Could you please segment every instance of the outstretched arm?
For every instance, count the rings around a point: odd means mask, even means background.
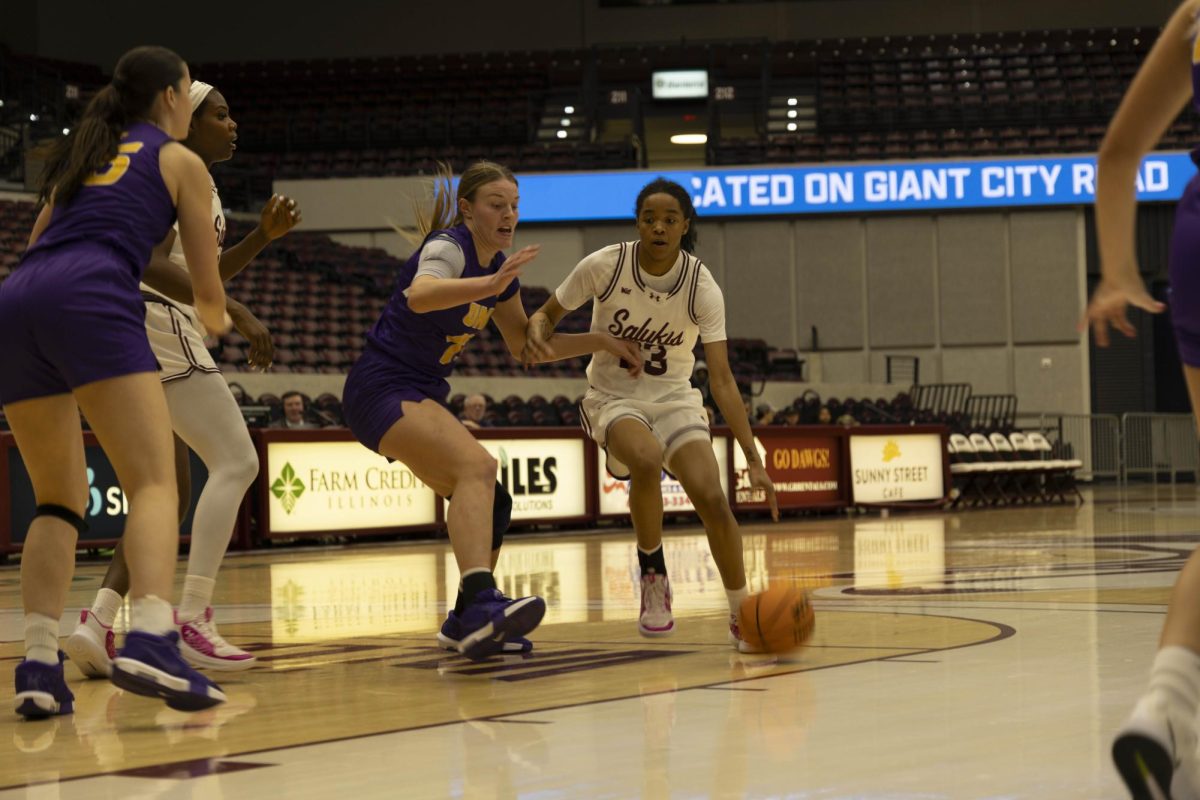
[[[501,294],[511,283],[521,275],[521,267],[535,258],[540,250],[539,244],[523,248],[507,258],[494,274],[468,278],[445,278],[428,275],[417,275],[407,291],[406,297],[409,308],[417,314],[450,308]]]
[[[527,365],[562,360],[602,351],[611,353],[624,361],[631,376],[635,377],[641,373],[643,364],[639,345],[632,341],[620,339],[606,334],[590,333],[582,334],[549,334],[538,342],[536,353],[528,346],[527,332],[533,320],[527,319],[519,292],[512,297],[497,304],[493,318],[512,356]]]
[[[1091,324],[1098,345],[1107,346],[1110,326],[1132,337],[1136,331],[1126,317],[1127,306],[1132,305],[1154,313],[1161,312],[1164,306],[1149,295],[1139,274],[1135,251],[1136,179],[1143,157],[1154,147],[1191,97],[1192,30],[1197,3],[1189,0],[1179,6],[1135,77],[1110,125],[1099,153],[1095,204],[1102,279],[1093,296],[1081,325]]]

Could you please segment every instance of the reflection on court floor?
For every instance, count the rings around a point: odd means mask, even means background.
[[[678,623],[672,638],[651,640],[637,635],[637,562],[633,533],[621,529],[513,539],[505,544],[496,575],[506,593],[543,595],[549,608],[533,654],[474,663],[437,648],[433,637],[457,591],[458,571],[446,542],[246,555],[230,559],[218,585],[217,617],[230,641],[256,651],[260,665],[246,673],[218,677],[231,701],[193,716],[124,693],[105,682],[85,682],[67,665],[78,711],[72,716],[32,723],[0,711],[0,797],[472,797],[1119,797],[1119,785],[1107,762],[1108,738],[1141,688],[1173,578],[1200,535],[1197,493],[1190,487],[1173,490],[1101,491],[1083,508],[1034,508],[949,514],[830,516],[745,526],[746,569],[752,592],[786,581],[813,591],[818,627],[808,648],[785,657],[737,655],[727,644],[725,595],[702,529],[684,526],[667,529],[666,554]],[[21,655],[18,571],[0,570],[0,659],[10,670]],[[98,586],[103,564],[79,569],[70,600],[76,610]],[[13,688],[0,683],[0,704],[8,709]]]

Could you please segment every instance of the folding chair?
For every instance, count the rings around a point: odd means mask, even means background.
[[[991,466],[980,461],[975,447],[965,435],[953,432],[948,439],[948,449],[952,456],[950,467],[952,479],[958,483],[958,493],[951,502],[950,507],[957,507],[960,502],[972,501],[970,505],[980,505],[989,501],[982,491],[981,478],[991,471]]]
[[[1084,499],[1077,486],[1075,474],[1084,464],[1080,459],[1050,459],[1054,448],[1041,432],[1031,432],[1027,435],[1031,445],[1040,451],[1049,467],[1049,471],[1046,477],[1046,488],[1049,495],[1058,498],[1062,503],[1067,503],[1066,494],[1071,491],[1080,504]]]

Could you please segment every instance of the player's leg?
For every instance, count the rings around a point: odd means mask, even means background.
[[[129,566],[132,609],[131,631],[114,662],[112,679],[122,688],[135,693],[163,697],[171,707],[186,711],[209,707],[226,699],[217,686],[187,665],[179,654],[171,601],[178,541],[178,496],[174,475],[172,438],[166,402],[157,373],[144,372],[89,383],[74,391],[78,402],[113,465],[130,506],[124,534],[126,560]]]
[[[637,549],[640,572],[640,593],[639,632],[646,636],[669,636],[674,630],[671,592],[662,543],[663,503],[661,486],[663,459],[663,444],[642,417],[627,416],[608,423],[604,442],[609,453],[628,469],[630,477],[630,511],[637,538]]]
[[[704,525],[713,557],[722,578],[730,610],[730,640],[732,645],[743,652],[752,652],[741,638],[738,617],[741,604],[748,594],[743,555],[743,545],[739,527],[720,482],[719,470],[706,429],[689,438],[685,435],[676,440],[677,444],[669,449],[667,466],[685,489]]]
[[[1180,782],[1196,783],[1200,772],[1195,757],[1197,739],[1196,716],[1200,703],[1200,552],[1198,548],[1188,559],[1173,588],[1158,650],[1152,666],[1149,686],[1116,736],[1112,755],[1119,771],[1135,796],[1151,779],[1161,788],[1164,797],[1200,796],[1200,785],[1184,788]],[[1184,369],[1193,411],[1200,408],[1200,368],[1185,365]],[[1180,332],[1181,351],[1186,357],[1188,349],[1184,335]]]
[[[65,683],[58,645],[58,630],[74,568],[77,537],[82,528],[88,491],[78,407],[69,393],[12,403],[3,408],[32,483],[38,512],[29,528],[21,557],[21,590],[24,613],[25,659],[17,666],[14,707],[18,713],[31,718],[73,713],[73,698]]]
[[[505,640],[523,636],[538,626],[545,611],[544,600],[534,597],[511,600],[497,590],[492,570],[492,522],[497,462],[450,413],[432,399],[419,402],[403,401],[401,408],[403,416],[392,424],[378,444],[379,453],[407,464],[416,476],[443,497],[452,497],[447,514],[447,527],[460,572],[465,605],[461,615],[462,633],[459,651],[475,660],[502,651]]]
[[[221,374],[200,372],[182,380],[164,384],[172,426],[178,435],[203,461],[208,471],[208,477],[197,502],[192,524],[187,573],[177,612],[182,654],[194,666],[223,671],[246,670],[256,662],[251,654],[226,642],[217,630],[211,609],[216,576],[230,542],[242,501],[259,471],[258,457],[240,410]]]
[[[511,522],[512,498],[506,487],[497,481],[494,488],[492,515],[492,546],[490,562],[492,573],[496,569],[504,536],[507,532]],[[461,616],[467,604],[460,579],[454,606],[450,609],[437,637],[440,646],[447,650],[458,651],[463,634]],[[526,653],[532,651],[533,645],[531,641],[521,636],[512,636],[505,640],[501,653]]]
[[[112,558],[99,590],[90,608],[81,611],[79,624],[63,644],[64,651],[84,676],[90,678],[107,678],[111,673],[111,663],[116,654],[114,623],[123,605],[129,586],[129,574],[124,555],[124,539],[117,541]],[[175,435],[175,477],[179,497],[178,516],[180,525],[186,517],[190,503],[191,491],[188,447]]]

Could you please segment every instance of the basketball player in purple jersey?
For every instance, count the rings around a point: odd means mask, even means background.
[[[752,485],[764,492],[775,519],[779,518],[774,488],[757,451],[745,407],[728,362],[723,295],[707,268],[691,253],[695,240],[695,211],[689,193],[677,183],[660,178],[643,187],[634,205],[640,241],[612,245],[585,257],[528,322],[526,357],[541,360],[543,343],[566,313],[594,300],[591,330],[625,338],[637,347],[636,360],[645,362],[640,376],[627,371],[618,357],[598,352],[588,366],[589,389],[581,404],[581,421],[589,434],[606,452],[609,472],[616,478],[630,480],[629,503],[637,538],[641,580],[640,634],[651,637],[668,636],[674,631],[671,593],[662,546],[662,469],[669,469],[685,489],[706,528],[712,552],[726,590],[730,613],[730,643],[741,652],[753,652],[741,637],[737,614],[747,591],[740,532],[721,484],[701,393],[690,385],[697,338],[703,343],[712,394],[746,456]]]
[[[510,599],[499,592],[492,574],[511,510],[511,496],[496,480],[497,462],[443,405],[449,391],[447,380],[462,349],[493,318],[511,354],[518,358],[525,346],[526,317],[519,292],[520,269],[538,255],[538,246],[526,247],[507,257],[502,250],[512,246],[518,215],[518,186],[511,170],[497,164],[479,161],[464,172],[454,190],[448,169],[443,168],[435,186],[433,212],[416,209],[421,244],[401,269],[394,294],[368,335],[365,350],[347,378],[342,402],[347,424],[361,443],[384,456],[402,462],[438,494],[450,500],[446,523],[462,579],[457,599],[438,637],[440,644],[478,661],[498,652],[528,651],[532,645],[523,637],[539,624],[546,607],[541,597]],[[604,350],[635,361],[636,346],[606,334],[556,335],[546,343],[541,361],[558,360]]]
[[[1197,29],[1200,1],[1188,0],[1176,10],[1134,79],[1109,128],[1099,155],[1096,191],[1096,213],[1102,277],[1089,303],[1083,323],[1091,325],[1098,346],[1108,346],[1110,326],[1129,337],[1136,333],[1126,315],[1128,305],[1159,314],[1165,307],[1149,295],[1140,276],[1135,250],[1136,178],[1142,159],[1153,148],[1190,100],[1200,109],[1200,40]],[[1200,798],[1200,762],[1197,758],[1196,714],[1200,705],[1200,550],[1191,555],[1176,581],[1147,688],[1114,740],[1113,758],[1133,797]],[[1194,414],[1200,407],[1200,175],[1190,180],[1178,205],[1169,262],[1171,316]]]
[[[41,198],[44,203],[19,266],[0,288],[0,400],[31,478],[38,506],[21,559],[26,654],[15,673],[17,713],[30,718],[71,713],[74,699],[64,680],[57,630],[72,574],[77,535],[88,527],[82,517],[88,486],[79,411],[84,413],[115,469],[131,505],[125,531],[133,601],[131,631],[113,666],[112,682],[134,693],[162,697],[175,709],[207,708],[226,699],[217,686],[187,665],[179,653],[170,599],[177,547],[176,492],[168,411],[144,325],[144,307],[138,283],[150,254],[178,218],[199,317],[211,332],[223,333],[229,326],[211,227],[211,183],[200,159],[174,140],[186,136],[190,114],[188,68],[175,52],[159,47],[140,47],[126,53],[115,66],[113,81],[94,96],[70,137],[60,141],[47,163]]]
[[[187,447],[197,451],[209,474],[196,506],[185,580],[177,616],[181,652],[193,666],[220,671],[248,670],[255,662],[253,655],[228,643],[216,629],[211,604],[216,575],[231,537],[241,501],[259,471],[257,455],[236,400],[205,346],[202,329],[192,310],[193,299],[185,255],[174,228],[156,248],[145,273],[146,328],[160,371],[176,441],[176,467],[180,498],[180,518],[185,517],[190,498]],[[116,648],[112,626],[130,583],[120,543],[92,607],[81,612],[79,624],[63,645],[68,656],[87,677],[108,677]],[[227,281],[242,271],[266,245],[290,231],[301,219],[294,200],[273,196],[261,213],[259,225],[239,244],[221,251],[227,223],[215,184],[211,188],[211,228],[218,247],[221,280]],[[210,170],[213,164],[231,159],[236,148],[237,128],[225,97],[210,84],[193,80],[189,95],[193,115],[184,145],[198,155]],[[239,302],[227,298],[227,309],[239,331],[251,342],[251,364],[268,368],[273,350],[268,330]]]

